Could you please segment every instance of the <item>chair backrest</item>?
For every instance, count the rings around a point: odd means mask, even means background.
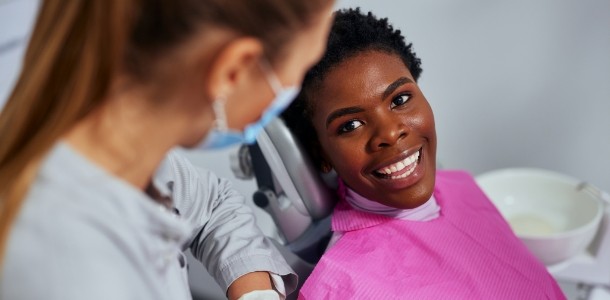
[[[315,220],[323,219],[330,214],[335,203],[335,195],[320,174],[313,165],[299,142],[285,124],[282,119],[277,118],[267,126],[262,134],[257,138],[257,142],[271,170],[278,180],[281,187],[289,198],[295,202],[295,205],[302,205],[306,208],[309,215]]]
[[[266,210],[272,217],[284,239],[285,244],[295,253],[308,261],[317,261],[323,250],[318,250],[330,235],[330,215],[336,201],[336,194],[331,183],[335,181],[331,178],[324,178],[313,165],[300,143],[286,125],[282,119],[277,118],[265,127],[265,131],[258,135],[256,144],[249,147],[251,163],[259,190],[254,195],[254,202],[260,207]]]

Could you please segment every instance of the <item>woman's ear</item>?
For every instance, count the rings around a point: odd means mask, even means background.
[[[206,92],[214,99],[227,96],[246,78],[251,74],[253,69],[258,67],[258,63],[263,53],[263,46],[261,42],[254,38],[243,37],[232,40],[220,48],[218,53],[213,58],[206,76],[207,90]]]

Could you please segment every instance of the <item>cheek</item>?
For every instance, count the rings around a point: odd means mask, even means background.
[[[334,139],[328,139],[324,141],[322,147],[326,158],[338,174],[342,177],[347,177],[353,174],[360,174],[360,170],[363,158],[361,154],[353,143],[350,143],[346,140],[338,138]]]
[[[436,137],[435,122],[433,113],[429,105],[426,104],[421,106],[415,113],[407,117],[407,122],[411,128],[412,128],[417,132],[424,138],[432,142],[436,143]]]
[[[243,130],[245,126],[258,120],[261,116],[263,112],[271,103],[274,98],[274,96],[270,88],[266,86],[266,82],[262,81],[258,81],[248,85],[234,92],[227,100],[225,108],[225,112],[227,116],[230,128],[238,130]]]
[[[431,145],[432,150],[435,154],[436,150],[436,139],[437,141],[436,135],[435,122],[434,115],[430,107],[428,105],[428,109],[426,113],[426,117],[424,118],[425,122],[423,122],[422,126]]]
[[[435,168],[436,164],[436,160],[437,142],[434,116],[430,106],[426,103],[421,106],[417,113],[417,117],[412,118],[412,123],[411,125],[420,137],[426,142],[427,146],[427,151],[428,157],[427,161],[430,165],[430,167]]]
[[[292,52],[292,56],[285,60],[282,68],[276,71],[279,78],[283,86],[300,86],[304,78],[305,74],[313,64],[314,61],[311,57],[309,52]]]

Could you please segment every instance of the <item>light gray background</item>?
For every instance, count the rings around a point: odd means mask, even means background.
[[[344,0],[338,2],[337,7],[359,6],[387,18],[404,33],[422,59],[424,71],[420,84],[435,112],[439,142],[438,157],[444,168],[468,169],[475,174],[506,167],[537,167],[558,171],[590,182],[610,192],[610,0],[571,1],[567,0],[464,1],[441,0],[419,1],[381,0],[376,1]],[[0,105],[4,102],[14,82],[37,5],[37,0],[0,0]],[[221,176],[232,178],[228,156],[235,148],[224,151],[189,155],[195,164],[214,170]],[[200,292],[211,291],[207,298],[222,297],[203,269],[192,266],[195,289]],[[276,234],[269,217],[257,209],[259,224],[268,235]],[[255,183],[235,180],[236,189],[249,196],[254,191]]]

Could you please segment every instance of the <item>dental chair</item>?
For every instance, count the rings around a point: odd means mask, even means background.
[[[253,202],[270,214],[279,231],[281,241],[274,240],[279,250],[299,276],[299,288],[309,275],[325,250],[331,237],[330,224],[330,216],[336,200],[336,173],[321,174],[315,168],[301,145],[281,119],[277,118],[266,126],[253,145],[241,147],[231,160],[234,173],[240,179],[256,178],[258,189],[253,195]],[[295,299],[298,293],[294,292],[288,299]]]

